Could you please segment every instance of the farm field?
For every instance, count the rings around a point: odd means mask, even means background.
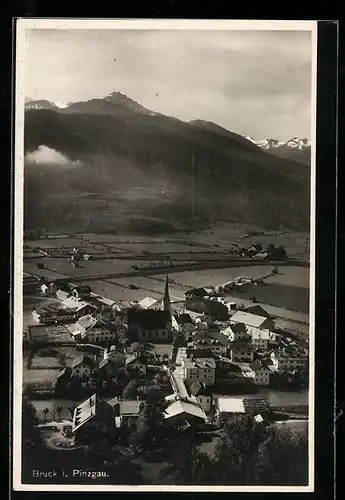
[[[251,277],[258,279],[272,272],[272,264],[265,266],[248,266],[218,269],[213,269],[193,271],[187,271],[173,274],[173,280],[177,283],[196,288],[201,287],[218,285],[242,276]],[[281,266],[279,269],[279,274],[269,278],[267,282],[271,283],[287,285],[292,285],[296,287],[309,288],[309,269],[305,267]]]
[[[308,314],[309,310],[309,290],[306,288],[280,284],[268,284],[266,285],[261,285],[257,286],[253,285],[245,285],[239,293],[239,296],[249,299],[255,295],[256,301],[290,310]]]

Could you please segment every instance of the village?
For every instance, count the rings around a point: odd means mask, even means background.
[[[39,422],[38,428],[46,448],[58,452],[77,450],[111,437],[123,453],[131,453],[131,434],[136,433],[138,421],[150,399],[164,402],[164,425],[181,433],[192,427],[201,435],[200,446],[207,450],[213,446],[202,438],[205,432],[218,431],[233,417],[247,415],[266,426],[285,424],[305,430],[308,423],[308,404],[272,405],[265,396],[268,391],[278,391],[293,395],[308,390],[309,368],[308,340],[278,326],[274,317],[253,299],[246,307],[241,300],[227,300],[228,293],[256,282],[253,278],[243,276],[222,284],[191,289],[185,292],[185,301],[175,300],[170,296],[170,282],[168,274],[162,287],[162,300],[148,296],[140,300],[123,302],[94,293],[90,285],[69,282],[65,279],[48,280],[26,275],[24,279],[25,295],[33,298],[34,305],[30,313],[31,319],[24,327],[23,348],[24,357],[23,394],[35,406]],[[44,299],[44,306],[36,305],[35,296]],[[272,275],[278,271],[274,265]]]

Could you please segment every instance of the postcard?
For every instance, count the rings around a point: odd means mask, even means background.
[[[28,19],[16,20],[15,105],[15,216],[13,402],[13,488],[22,491],[149,491],[310,492],[314,490],[315,163],[317,22],[309,21],[142,20]]]

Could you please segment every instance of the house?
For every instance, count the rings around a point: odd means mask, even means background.
[[[195,358],[191,354],[191,357],[184,358],[182,361],[183,371],[184,378],[188,384],[198,381],[205,383],[207,385],[215,385],[215,370],[216,366],[215,361],[213,357]]]
[[[92,291],[90,286],[88,285],[82,285],[75,287],[72,291],[72,295],[77,298],[88,298],[90,295]]]
[[[63,301],[68,297],[69,297],[71,293],[69,289],[60,287],[60,288],[57,289],[56,294],[57,298],[61,301]]]
[[[90,378],[93,363],[91,359],[83,354],[76,358],[69,364],[70,369],[71,367],[72,376],[78,377],[79,379],[84,380]]]
[[[227,320],[229,316],[228,309],[225,305],[220,302],[213,300],[205,298],[192,297],[187,299],[185,303],[185,308],[191,311],[206,315],[212,318],[219,320]]]
[[[49,290],[49,288],[44,282],[40,287],[41,293],[44,295],[46,295]]]
[[[145,402],[138,400],[120,400],[116,397],[106,402],[112,409],[113,413],[115,417],[115,423],[116,427],[129,426],[135,426],[141,410]]]
[[[253,372],[254,377],[253,375],[254,383],[257,385],[264,386],[268,386],[270,383],[270,378],[271,374],[276,372],[276,370],[273,365],[274,364],[268,364],[261,361],[257,359],[252,364],[251,362],[250,366]]]
[[[127,311],[127,326],[129,335],[133,341],[151,342],[168,341],[170,338],[172,329],[171,316],[169,311],[148,309],[141,310],[139,309],[132,308]]]
[[[256,260],[268,260],[270,256],[269,255],[267,252],[260,252],[253,255],[253,258]]]
[[[254,383],[254,374],[251,368],[249,363],[233,362],[228,358],[220,357],[216,361],[216,373],[217,383],[218,381],[222,384],[236,386],[248,386]]]
[[[306,367],[308,360],[308,356],[296,353],[297,354],[289,354],[280,349],[274,349],[270,354],[270,358],[273,364],[277,369],[281,370],[285,370],[292,371],[298,369],[303,369]]]
[[[275,325],[272,319],[265,316],[261,316],[247,312],[243,311],[237,311],[230,319],[231,324],[238,323],[242,323],[246,325],[247,329],[250,334],[250,328],[257,328],[271,330],[275,330]]]
[[[80,334],[82,339],[87,342],[97,344],[99,343],[112,342],[117,339],[117,334],[115,328],[111,328],[107,322],[99,318],[95,318],[91,315],[86,315],[79,319],[77,323],[80,330]]]
[[[144,357],[134,354],[132,355],[128,356],[125,361],[125,368],[127,373],[132,375],[146,375],[147,371],[147,364],[144,358]]]
[[[203,409],[199,405],[183,400],[179,399],[174,401],[166,408],[165,413],[165,418],[166,422],[171,424],[178,425],[183,425],[187,424],[187,427],[194,424],[194,425],[203,424],[207,421],[207,417]]]
[[[87,261],[89,260],[93,260],[93,259],[92,255],[85,253],[83,255],[83,259]]]
[[[96,307],[93,305],[85,301],[78,297],[70,296],[63,300],[62,304],[62,308],[63,308],[72,312],[79,318],[88,314],[92,314],[96,312]]]
[[[197,401],[199,402],[200,406],[204,412],[208,412],[211,410],[212,400],[212,392],[209,386],[199,381],[196,381],[191,384],[189,388],[191,395],[196,397]]]
[[[103,437],[109,434],[115,429],[115,420],[114,413],[110,405],[100,399],[94,394],[76,407],[73,414],[72,431],[76,437],[76,439],[88,442],[92,442],[97,437],[105,438]]]
[[[253,345],[260,350],[267,350],[270,348],[270,344],[275,341],[275,335],[269,330],[265,330],[257,328],[252,327],[251,329],[250,327],[251,336]]]
[[[110,360],[106,357],[107,358],[102,359],[97,367],[94,371],[95,371],[104,376],[105,377],[107,377],[113,373],[113,367],[109,361]]]
[[[48,325],[53,324],[66,324],[71,323],[77,319],[76,314],[71,311],[64,309],[59,308],[55,306],[51,306],[49,307],[47,306],[43,308],[43,311],[37,311],[35,307],[33,308],[31,313],[34,320],[39,323]]]
[[[221,397],[217,399],[217,404],[216,413],[221,423],[226,421],[233,416],[243,415],[247,414],[254,417],[259,414],[270,411],[266,400],[261,398],[249,398],[227,397]]]
[[[126,356],[122,351],[116,349],[115,346],[111,346],[109,351],[106,355],[109,360],[110,363],[114,366],[125,366]]]
[[[201,331],[195,332],[192,337],[192,341],[194,349],[204,349],[212,352],[217,354],[226,355],[228,347],[229,342],[226,336],[217,331]]]
[[[250,306],[244,309],[244,312],[250,313],[259,316],[269,318],[271,317],[269,313],[260,305],[252,305],[254,306]]]
[[[160,301],[154,298],[150,297],[145,297],[145,298],[141,300],[138,302],[138,306],[142,309],[152,309],[159,310],[161,309],[161,305]]]
[[[204,288],[196,288],[186,292],[185,295],[186,299],[189,299],[194,297],[199,298],[204,298],[207,294],[207,290]]]
[[[194,327],[194,322],[190,314],[186,313],[182,313],[180,314],[176,314],[172,316],[172,325],[173,329],[179,332],[183,331],[186,327]]]
[[[240,341],[234,341],[229,344],[230,359],[233,362],[245,362],[250,363],[253,361],[255,348],[251,342],[239,340]]]
[[[221,329],[221,333],[228,337],[229,341],[231,342],[243,340],[250,340],[250,335],[249,335],[245,324],[243,323],[232,323],[234,324],[227,325],[225,328]]]

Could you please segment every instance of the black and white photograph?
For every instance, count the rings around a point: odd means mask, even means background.
[[[24,491],[249,491],[310,492],[314,490],[314,389],[316,48],[317,22],[293,21],[18,19],[16,25],[15,102],[15,187],[13,411],[13,488]]]

